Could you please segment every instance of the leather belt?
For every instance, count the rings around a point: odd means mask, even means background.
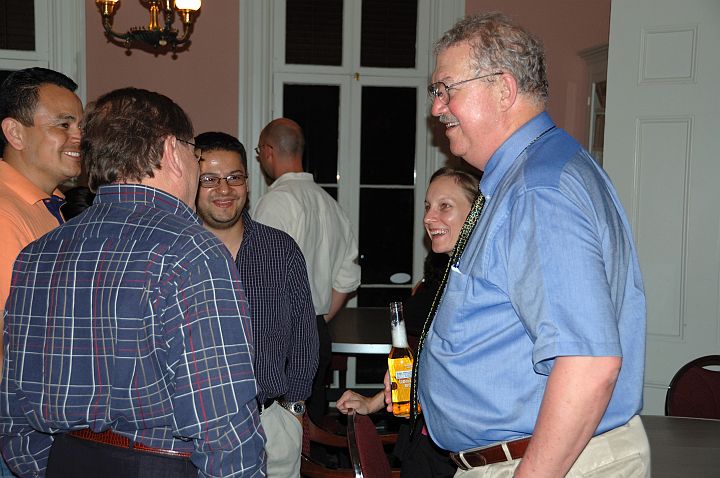
[[[462,470],[467,470],[473,468],[512,460],[522,458],[530,441],[530,437],[520,439],[468,450],[456,453],[450,453],[451,460]]]
[[[265,400],[262,404],[258,399],[258,411],[260,415],[262,414],[264,410],[270,407],[274,402],[278,400],[278,398],[272,398]]]
[[[68,435],[80,439],[122,448],[129,449],[135,451],[147,452],[165,456],[188,458],[191,456],[191,452],[169,450],[151,447],[138,442],[133,442],[127,437],[117,434],[110,430],[99,433],[92,432],[89,428],[68,432]]]

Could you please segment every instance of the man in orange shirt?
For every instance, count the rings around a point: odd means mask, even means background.
[[[14,72],[5,80],[0,88],[0,117],[3,133],[0,137],[3,154],[0,163],[0,265],[0,327],[3,320],[5,303],[9,292],[13,264],[18,254],[26,245],[58,226],[63,220],[59,210],[63,195],[56,189],[61,183],[80,174],[80,132],[79,125],[83,112],[82,103],[74,92],[77,86],[71,79],[60,73],[42,68],[30,68]],[[0,360],[4,350],[0,346]]]
[[[0,107],[2,160],[0,164],[0,372],[3,360],[2,332],[4,328],[4,308],[9,293],[13,264],[19,252],[28,244],[64,222],[59,209],[64,197],[57,188],[61,183],[80,174],[81,169],[79,124],[83,113],[82,103],[75,93],[76,83],[61,73],[42,68],[29,68],[14,72],[7,77],[0,88]],[[0,477],[14,476],[0,459]]]

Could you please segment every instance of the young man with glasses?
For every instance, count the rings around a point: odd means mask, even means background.
[[[267,439],[266,447],[268,476],[297,477],[300,472],[300,457],[302,445],[302,421],[305,410],[304,401],[310,394],[318,360],[318,336],[315,324],[315,316],[305,262],[299,247],[288,234],[252,220],[248,211],[247,161],[245,147],[235,138],[222,132],[206,132],[195,137],[195,144],[202,152],[197,200],[197,210],[207,229],[219,237],[227,247],[235,260],[251,310],[251,321],[255,347],[254,365],[258,387],[257,399],[261,414],[261,420]]]

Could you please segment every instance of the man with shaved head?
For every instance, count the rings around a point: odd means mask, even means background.
[[[327,325],[344,305],[349,296],[360,284],[360,268],[357,263],[358,249],[349,219],[334,199],[314,182],[312,174],[304,172],[302,162],[305,140],[301,127],[292,119],[280,118],[270,122],[261,132],[258,145],[255,150],[262,168],[267,176],[274,181],[265,195],[260,198],[255,211],[255,220],[286,232],[297,242],[305,258],[317,322],[320,342],[319,363],[311,397],[308,402],[308,412],[311,419],[318,422],[325,413],[326,403],[325,391],[327,370],[331,359],[331,342]]]

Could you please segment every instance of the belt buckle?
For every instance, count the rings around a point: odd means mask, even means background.
[[[459,469],[466,471],[470,469],[475,467],[486,466],[488,461],[482,453],[482,449],[487,447],[481,447],[481,448],[473,450],[462,451],[457,453],[450,453],[450,457],[452,461],[456,464]],[[466,453],[468,454],[472,454],[479,459],[480,463],[471,465],[466,461],[464,457]]]

